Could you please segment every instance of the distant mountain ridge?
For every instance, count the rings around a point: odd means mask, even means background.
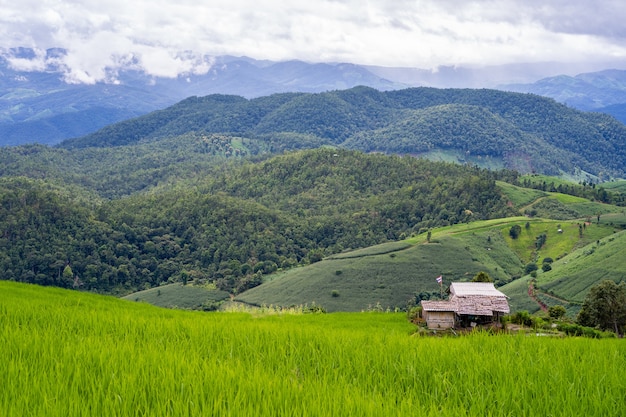
[[[515,84],[503,85],[502,88],[506,90],[525,93],[531,93],[553,98],[560,102],[581,110],[603,112],[611,115],[626,124],[626,70],[611,69],[596,72],[584,73],[574,76],[561,75],[542,79],[530,84]]]
[[[277,62],[230,56],[205,57],[211,64],[210,70],[204,75],[185,74],[174,78],[155,77],[134,69],[122,69],[114,71],[107,83],[85,84],[73,84],[63,81],[68,69],[58,62],[65,50],[54,48],[44,52],[45,65],[37,61],[36,52],[28,48],[0,49],[0,146],[30,143],[56,144],[65,139],[79,137],[93,132],[107,125],[165,108],[191,96],[203,96],[213,94],[225,94],[253,98],[286,92],[305,92],[314,93],[348,89],[359,85],[368,86],[381,91],[426,86],[440,88],[495,88],[534,93],[551,97],[580,109],[605,111],[621,120],[626,120],[625,100],[603,98],[610,85],[599,83],[592,88],[577,89],[574,97],[568,97],[569,76],[555,77],[564,80],[565,84],[552,83],[554,88],[534,89],[527,84],[548,75],[583,71],[598,67],[599,63],[564,68],[555,63],[518,64],[477,68],[455,67],[440,67],[435,69],[399,68],[338,63],[310,63],[299,61]],[[23,70],[19,70],[11,65],[13,58],[21,58]],[[594,100],[611,107],[588,106],[585,102]],[[585,81],[576,77],[578,83]]]
[[[251,99],[229,95],[214,95],[188,98],[166,109],[110,126],[82,138],[64,141],[59,146],[66,149],[130,145],[190,133],[233,135],[266,141],[274,151],[307,148],[329,145],[364,151],[428,156],[434,152],[456,155],[453,162],[483,164],[490,162],[522,172],[575,175],[583,171],[604,179],[626,176],[626,150],[623,145],[626,127],[608,115],[581,112],[540,96],[489,90],[415,88],[382,92],[368,87],[356,87],[351,89],[320,93],[285,93]]]
[[[174,78],[158,78],[133,70],[120,71],[116,83],[69,84],[64,81],[62,69],[52,65],[36,71],[15,70],[10,64],[9,57],[29,57],[34,53],[24,47],[16,50],[0,51],[0,146],[34,143],[54,144],[68,138],[83,136],[107,125],[166,107],[190,96],[200,96],[218,93],[234,94],[249,98],[280,92],[316,92],[349,88],[358,85],[367,85],[382,90],[406,87],[377,76],[360,66],[349,64],[310,64],[299,61],[273,62],[227,56],[216,57],[210,71],[203,75],[187,75]],[[50,58],[65,52],[62,50],[52,49],[46,52]]]

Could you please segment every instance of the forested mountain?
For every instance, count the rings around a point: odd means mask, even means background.
[[[215,282],[221,288],[235,293],[260,283],[261,274],[317,261],[323,256],[350,248],[362,247],[400,238],[432,227],[465,221],[506,216],[511,212],[495,183],[496,173],[472,167],[414,159],[321,149],[280,156],[260,163],[232,167],[204,179],[195,187],[170,187],[166,190],[107,201],[101,201],[46,181],[12,177],[0,179],[0,275],[3,279],[80,288],[109,293],[124,293],[168,282],[200,278]]]
[[[425,155],[437,150],[458,155],[457,162],[479,163],[483,160],[496,160],[503,166],[525,172],[574,175],[582,171],[604,179],[624,176],[626,172],[626,149],[623,145],[626,126],[606,114],[580,112],[539,96],[490,90],[416,88],[382,92],[364,86],[351,89],[317,94],[301,93],[278,94],[249,100],[242,97],[218,95],[189,98],[171,107],[132,120],[109,126],[91,135],[63,142],[60,147],[67,149],[129,145],[192,132],[204,134],[219,133],[264,141],[270,151],[292,148],[315,147],[325,144],[370,152]]]

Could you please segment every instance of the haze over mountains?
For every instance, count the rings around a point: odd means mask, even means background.
[[[626,70],[604,70],[599,72],[585,73],[574,76],[561,75],[545,78],[530,84],[513,84],[502,87],[507,90],[527,93],[531,93],[553,98],[558,101],[580,110],[602,112],[612,115],[623,123],[626,123]]]
[[[558,76],[542,79],[547,75],[555,75],[566,69],[550,64],[537,64],[498,66],[479,68],[442,67],[435,71],[413,68],[392,68],[333,63],[308,63],[300,61],[274,62],[241,57],[224,56],[213,58],[211,69],[205,75],[192,74],[175,78],[152,77],[135,70],[120,71],[110,83],[82,84],[67,84],[63,78],[63,69],[50,64],[43,68],[17,70],[12,63],[16,57],[26,60],[32,57],[34,51],[24,48],[3,51],[0,62],[0,146],[34,143],[55,144],[65,139],[83,136],[110,124],[164,108],[190,96],[203,96],[216,93],[229,94],[252,98],[283,92],[318,92],[347,89],[359,85],[369,86],[382,91],[398,89],[414,86],[430,86],[440,88],[499,88],[512,91],[529,92],[550,97],[579,109],[608,112],[620,120],[625,120],[622,104],[626,102],[625,71],[618,70],[584,74],[577,76]],[[54,55],[64,54],[64,50],[52,49],[47,51],[48,63],[54,63]],[[575,68],[567,68],[570,75]]]

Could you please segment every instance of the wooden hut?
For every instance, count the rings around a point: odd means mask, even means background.
[[[429,329],[443,329],[453,327],[466,327],[478,324],[498,323],[501,316],[510,312],[506,295],[496,289],[493,283],[475,282],[453,282],[450,286],[450,296],[448,301],[421,301],[423,315]]]

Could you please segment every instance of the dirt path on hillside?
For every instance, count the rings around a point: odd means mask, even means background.
[[[528,204],[518,209],[520,213],[524,213],[525,210],[531,207],[540,201],[549,197],[545,196],[541,196],[543,197],[540,197]]]
[[[548,311],[548,306],[536,297],[536,293],[535,288],[532,282],[529,284],[528,293],[529,297],[535,301],[539,306],[542,311]]]

